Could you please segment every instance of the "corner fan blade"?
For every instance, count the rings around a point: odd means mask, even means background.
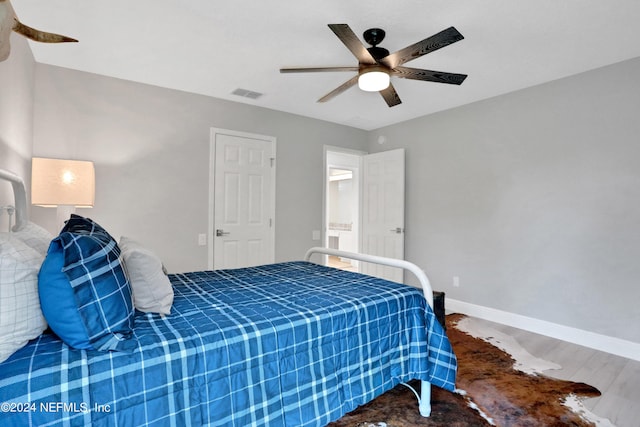
[[[387,88],[379,92],[382,96],[389,107],[392,107],[401,103],[401,101],[395,89],[391,83]]]
[[[337,88],[327,94],[318,100],[317,102],[325,102],[333,98],[358,83],[358,74]]]
[[[405,67],[400,66],[395,68],[392,72],[394,76],[404,78],[416,80],[435,82],[459,85],[466,79],[467,75],[452,73]]]
[[[299,67],[301,68],[281,68],[279,73],[292,73],[315,72],[332,72],[353,71],[359,71],[359,67],[313,67],[305,68]]]
[[[377,62],[347,24],[329,24],[328,26],[352,53],[358,60],[360,64],[376,65]]]
[[[380,60],[380,62],[392,69],[404,63],[417,58],[463,39],[465,38],[452,26],[430,37],[391,54]]]

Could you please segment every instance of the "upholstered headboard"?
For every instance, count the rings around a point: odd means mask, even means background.
[[[23,228],[27,222],[27,212],[26,189],[23,179],[11,172],[1,169],[0,170],[0,178],[11,182],[13,188],[15,203],[15,224],[12,229],[13,231],[17,231]]]

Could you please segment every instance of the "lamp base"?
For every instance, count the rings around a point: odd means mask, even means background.
[[[56,209],[56,226],[59,231],[64,227],[65,223],[76,210],[75,206],[71,205],[59,205]]]

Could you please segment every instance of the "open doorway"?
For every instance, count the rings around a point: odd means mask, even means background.
[[[324,243],[325,247],[352,252],[359,252],[361,219],[360,205],[361,199],[361,180],[360,176],[361,164],[361,157],[363,153],[351,151],[346,151],[331,147],[325,147],[325,198]],[[338,268],[353,271],[359,271],[358,261],[329,256],[326,261],[327,265]]]

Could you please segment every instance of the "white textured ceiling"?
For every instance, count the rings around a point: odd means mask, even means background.
[[[38,29],[60,33],[79,39],[79,44],[49,45],[30,42],[36,61],[43,63],[250,104],[370,130],[640,56],[640,0],[394,0],[328,0],[318,1],[296,0],[11,0],[21,22]],[[382,28],[388,33],[381,46],[393,52],[430,36],[450,26],[456,27],[466,39],[405,64],[412,67],[468,74],[466,81],[460,86],[393,78],[393,83],[402,101],[401,105],[389,108],[379,94],[362,92],[355,86],[325,104],[315,101],[352,77],[353,73],[280,74],[280,67],[355,66],[358,62],[326,25],[330,23],[347,23],[359,37],[370,27]],[[238,88],[264,93],[258,100],[239,97],[231,93]]]

